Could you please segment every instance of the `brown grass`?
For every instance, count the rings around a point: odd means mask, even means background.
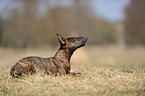
[[[129,48],[123,49],[115,47],[88,47],[81,49],[80,49],[73,55],[71,63],[72,67],[72,71],[79,72],[83,73],[82,74],[82,75],[77,77],[67,76],[57,77],[49,76],[45,76],[41,74],[34,75],[25,77],[20,79],[12,79],[10,75],[9,76],[10,68],[21,58],[27,56],[35,55],[36,56],[49,57],[54,55],[57,49],[46,48],[42,49],[29,49],[25,50],[19,49],[6,49],[0,48],[0,95],[3,96],[13,95],[16,96],[23,95],[30,96],[28,95],[35,96],[41,95],[46,96],[99,96],[97,95],[104,96],[145,96],[145,50],[142,48],[137,48],[131,49]]]

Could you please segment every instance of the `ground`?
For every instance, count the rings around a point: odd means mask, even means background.
[[[15,79],[11,78],[10,74],[10,70],[13,65],[20,59],[27,56],[33,56],[50,57],[54,55],[57,49],[51,48],[24,49],[8,49],[0,48],[0,95],[3,96],[10,96],[8,95],[19,96],[23,95],[30,96],[36,96],[40,95],[45,96],[145,96],[145,49],[140,47],[132,48],[128,48],[108,47],[106,46],[102,47],[95,46],[91,47],[87,47],[83,48],[77,50],[72,57],[71,65],[73,73],[74,72],[80,72],[83,74],[80,76],[63,76],[59,77],[49,76],[41,74],[37,74],[29,76],[26,76],[20,79]]]

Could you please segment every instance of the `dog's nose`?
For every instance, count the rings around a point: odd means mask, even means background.
[[[86,40],[89,38],[85,37],[83,38]]]

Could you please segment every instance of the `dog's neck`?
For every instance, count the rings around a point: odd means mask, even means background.
[[[60,61],[65,63],[70,64],[70,61],[71,57],[75,50],[62,49],[60,48],[57,52],[54,57],[55,58]]]

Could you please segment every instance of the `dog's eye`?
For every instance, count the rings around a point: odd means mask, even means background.
[[[73,38],[69,38],[68,41],[73,42],[75,40]]]
[[[73,40],[75,39],[70,39],[71,42],[75,41]]]
[[[74,38],[70,38],[66,40],[70,41],[68,42],[74,42]]]
[[[77,41],[80,41],[80,38],[76,38]]]

